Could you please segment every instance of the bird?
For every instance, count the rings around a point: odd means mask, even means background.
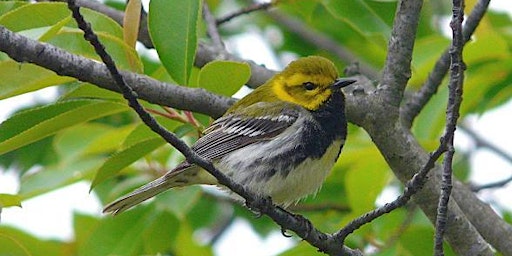
[[[212,122],[191,148],[201,157],[212,162],[217,169],[258,196],[269,198],[278,206],[286,208],[303,198],[318,191],[341,153],[347,134],[347,122],[345,112],[345,96],[341,89],[355,82],[355,79],[339,77],[337,69],[333,63],[326,58],[318,56],[307,56],[293,61],[263,84],[232,105],[223,116]],[[103,212],[116,215],[171,188],[198,184],[219,185],[215,177],[200,167],[185,160],[162,176],[105,206]]]

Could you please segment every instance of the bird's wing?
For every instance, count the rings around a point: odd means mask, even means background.
[[[300,113],[299,109],[292,107],[283,108],[282,103],[259,102],[248,107],[236,113],[229,114],[218,119],[209,127],[204,131],[204,135],[196,142],[192,148],[200,155],[207,159],[216,159],[224,156],[233,151],[248,145],[254,143],[264,140],[270,140],[292,125],[298,118]],[[249,115],[248,113],[254,113],[257,108],[256,113],[262,113],[254,117],[254,114]]]

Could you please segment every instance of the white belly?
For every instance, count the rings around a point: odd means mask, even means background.
[[[265,145],[257,144],[250,145],[234,152],[230,156],[225,158],[218,164],[218,168],[233,178],[236,182],[240,183],[255,193],[261,196],[270,196],[276,204],[286,207],[294,203],[308,195],[318,191],[336,160],[341,146],[344,141],[338,140],[332,143],[327,149],[323,157],[319,159],[307,159],[286,175],[282,175],[277,173],[265,179],[257,178],[257,173],[268,172],[272,167],[266,163],[262,163],[256,166],[248,166],[251,161],[247,161],[251,156],[279,154],[269,150],[277,148],[271,142]],[[286,146],[281,147],[281,150],[290,150],[290,144],[285,144]],[[283,143],[277,141],[274,143]],[[239,160],[244,159],[244,161]]]

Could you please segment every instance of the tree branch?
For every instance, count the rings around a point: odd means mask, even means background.
[[[108,90],[119,92],[119,90],[110,76],[105,65],[96,61],[80,56],[72,54],[52,45],[38,42],[20,35],[0,26],[0,51],[7,53],[13,59],[22,63],[26,62],[35,64],[55,72],[60,75],[74,77],[81,81],[88,82]],[[197,88],[190,88],[161,82],[152,78],[142,75],[126,71],[121,71],[127,83],[131,85],[140,98],[156,104],[202,113],[215,117],[221,116],[225,111],[235,100],[228,98],[210,93],[203,89]]]
[[[404,184],[427,164],[430,158],[414,137],[410,131],[402,126],[398,119],[394,119],[395,107],[389,105],[380,90],[373,87],[369,82],[361,78],[357,85],[350,88],[351,90],[346,92],[347,96],[347,118],[366,130],[395,174]],[[459,182],[455,182],[454,200],[450,201],[448,207],[449,211],[446,238],[456,253],[462,255],[493,255],[492,251],[479,233],[481,229],[492,233],[487,233],[488,241],[494,245],[500,244],[500,250],[511,250],[503,246],[501,239],[493,235],[502,234],[512,235],[507,227],[495,232],[485,226],[496,221],[500,225],[509,226],[486,205],[480,201],[463,185]],[[441,170],[438,165],[428,174],[428,179],[423,188],[414,195],[413,199],[433,223],[435,223],[437,212],[437,201],[440,195],[440,176]],[[459,209],[459,203],[464,207]],[[474,227],[472,221],[476,222]]]
[[[204,1],[203,4],[203,16],[206,23],[208,34],[211,39],[214,46],[220,49],[224,49],[224,43],[223,43],[219,33],[215,19],[212,14],[206,1]]]
[[[441,190],[441,194],[438,205],[434,249],[435,255],[444,255],[443,243],[443,239],[446,228],[446,224],[448,217],[448,204],[452,189],[452,175],[453,171],[452,167],[455,150],[453,145],[457,121],[460,115],[460,106],[462,101],[464,74],[465,66],[462,57],[462,53],[464,44],[462,30],[462,25],[464,14],[464,0],[453,0],[453,11],[452,20],[450,24],[453,32],[452,44],[450,48],[451,63],[450,67],[451,71],[448,102],[447,109],[445,133],[442,140],[446,142],[446,154],[443,160],[443,166]]]
[[[248,14],[255,11],[264,10],[268,9],[274,5],[276,4],[277,0],[273,1],[272,1],[264,3],[255,3],[247,7],[243,8],[224,17],[220,18],[216,21],[217,25],[220,25],[229,21],[232,19],[242,15]]]
[[[415,118],[437,91],[450,66],[450,54],[447,48],[436,62],[432,71],[429,75],[426,82],[422,85],[420,89],[407,99],[401,111],[401,116],[403,123],[406,127],[411,127]],[[463,27],[463,33],[464,43],[468,42],[487,10],[490,0],[479,0],[476,4],[467,18]]]
[[[412,57],[412,53],[416,36],[416,32],[420,16],[423,0],[399,0],[397,10],[394,20],[393,28],[388,45],[388,53],[379,87],[385,91],[387,102],[392,105],[396,106],[400,105],[407,82],[411,75],[410,65]]]
[[[475,141],[476,145],[477,148],[481,148],[479,147],[485,148],[493,152],[504,159],[505,160],[512,164],[512,156],[502,149],[498,147],[492,143],[476,133],[473,129],[469,128],[468,125],[463,123],[464,124],[459,125],[458,128],[465,133],[471,137],[471,139]]]

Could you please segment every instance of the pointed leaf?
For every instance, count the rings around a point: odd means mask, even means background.
[[[104,157],[94,157],[96,158],[81,159],[77,161],[59,163],[48,167],[35,173],[23,176],[21,183],[20,196],[25,200],[63,187],[84,180],[90,180],[92,177],[94,172],[103,161]]]
[[[370,35],[375,34],[382,35],[386,38],[389,37],[391,30],[390,26],[377,14],[375,10],[368,5],[365,1],[361,0],[323,0],[322,3],[331,14],[338,19],[343,20],[364,35]]]
[[[21,198],[19,195],[5,194],[0,194],[0,208],[3,208],[13,206],[17,206],[21,207]]]
[[[139,28],[140,21],[141,7],[141,0],[132,0],[127,3],[124,16],[123,23],[123,38],[126,44],[134,48],[137,40]]]
[[[7,120],[0,124],[0,154],[5,153],[54,134],[61,130],[71,126],[91,120],[128,110],[128,107],[124,104],[108,101],[87,99],[89,100],[75,100],[57,103],[24,111],[13,116]]]
[[[36,237],[23,231],[4,225],[0,226],[0,255],[19,256],[27,256],[32,255],[36,256],[43,255],[63,255],[63,251],[70,251],[69,244],[65,242],[58,241],[54,239],[50,240],[44,240],[39,237]]]
[[[3,99],[51,86],[61,84],[75,80],[74,78],[61,76],[58,75],[52,71],[40,67],[32,64],[24,63],[20,63],[10,60],[0,62],[0,86],[0,99]]]
[[[173,79],[178,83],[182,85],[186,84],[190,75],[190,71],[193,65],[197,44],[197,31],[201,10],[199,0],[176,1],[158,0],[152,0],[150,3],[150,8],[148,20],[148,24],[151,37],[156,49],[163,64]]]
[[[126,44],[130,47],[134,49],[137,41],[140,23],[141,11],[141,0],[131,0],[127,2],[123,22],[123,39]],[[134,56],[128,54],[128,61],[130,66],[130,70],[135,71],[139,70],[139,62],[140,62],[139,58],[133,58]]]
[[[25,5],[5,14],[0,17],[0,24],[15,32],[36,28],[47,27],[53,26],[70,15],[70,13],[66,3],[44,2],[39,2]],[[122,28],[111,18],[105,15],[87,8],[81,8],[81,12],[84,17],[92,26],[95,32],[102,32],[122,39]],[[67,27],[77,28],[75,20],[69,20]]]
[[[165,142],[162,138],[158,137],[139,142],[123,150],[116,153],[109,158],[98,170],[93,180],[91,186],[91,190],[98,184],[109,178],[113,177],[120,171],[124,168],[128,166],[147,154],[161,146],[165,144]]]

